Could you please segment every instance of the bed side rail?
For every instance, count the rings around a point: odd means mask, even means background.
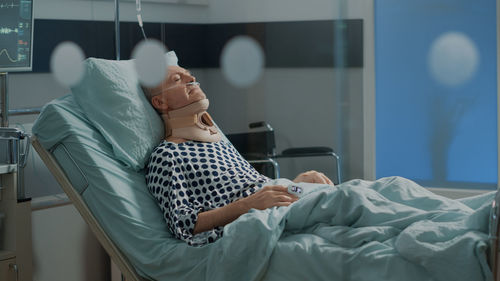
[[[500,278],[498,270],[500,264],[499,255],[499,238],[500,226],[499,222],[500,214],[500,192],[497,193],[494,200],[492,206],[490,213],[489,239],[490,246],[489,259],[489,264],[492,271],[494,280],[496,281],[500,281]]]

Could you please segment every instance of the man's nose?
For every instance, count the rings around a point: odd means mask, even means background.
[[[184,79],[187,83],[196,81],[196,78],[194,76],[186,74],[184,77]]]

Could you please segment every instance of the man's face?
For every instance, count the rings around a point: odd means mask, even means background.
[[[174,110],[206,98],[205,94],[198,85],[188,85],[187,83],[196,81],[195,77],[187,70],[181,67],[175,66],[169,66],[166,78],[160,85],[152,89],[151,90],[154,96],[153,99],[157,98],[161,102],[167,105],[166,110]],[[160,110],[165,111],[161,107]]]

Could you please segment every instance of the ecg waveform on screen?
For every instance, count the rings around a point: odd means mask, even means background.
[[[5,54],[8,60],[14,63],[14,62],[18,62],[23,58],[18,58],[17,60],[12,58],[9,54],[7,50],[6,49],[2,49],[1,51],[0,49],[0,57],[4,54]]]
[[[0,34],[6,34],[15,33],[19,33],[19,29],[17,28],[11,29],[13,28],[4,27],[0,27]]]
[[[8,8],[12,8],[19,7],[19,5],[17,5],[12,2],[10,4],[8,3],[0,3],[0,9]]]

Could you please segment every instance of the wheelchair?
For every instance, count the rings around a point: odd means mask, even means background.
[[[261,173],[269,177],[280,178],[280,168],[277,160],[285,158],[312,157],[331,157],[335,163],[334,168],[337,176],[333,180],[335,184],[341,184],[341,174],[340,157],[332,148],[320,146],[308,147],[297,147],[285,149],[280,153],[276,153],[276,147],[274,131],[272,127],[267,122],[261,121],[248,124],[250,129],[257,129],[262,128],[263,130],[232,134],[225,135],[229,140],[245,159]]]

